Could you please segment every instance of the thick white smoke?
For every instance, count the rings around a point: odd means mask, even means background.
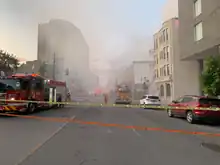
[[[163,8],[162,17],[163,22],[169,19],[174,17],[178,17],[178,0],[167,0],[166,3]]]

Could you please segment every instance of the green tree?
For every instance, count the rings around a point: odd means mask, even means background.
[[[19,66],[19,61],[16,57],[16,56],[5,51],[1,50],[0,51],[0,70],[1,70],[8,73],[9,72],[13,72],[17,70]]]
[[[8,59],[8,65],[11,70],[16,71],[18,69],[19,65],[19,61],[16,57],[15,55],[11,54],[9,54],[8,57],[7,61]]]
[[[202,89],[204,93],[210,96],[216,96],[220,95],[220,56],[215,56],[217,57],[210,57],[205,60],[205,63],[204,70],[201,77],[202,85]]]
[[[45,76],[46,70],[46,68],[47,66],[45,62],[43,62],[40,67],[39,70],[39,72],[41,76]]]

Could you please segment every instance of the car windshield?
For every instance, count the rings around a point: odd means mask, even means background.
[[[220,105],[220,99],[210,98],[200,98],[199,101],[200,104],[205,104],[216,105]]]
[[[158,100],[159,100],[159,97],[157,96],[148,96],[149,99]]]
[[[0,82],[0,92],[5,92],[7,90],[13,90],[20,89],[20,81],[15,79],[1,79]]]

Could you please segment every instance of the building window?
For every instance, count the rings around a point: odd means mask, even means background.
[[[170,75],[170,72],[169,63],[166,67],[167,71],[167,75]]]
[[[164,47],[163,50],[163,59],[166,59],[166,47]]]
[[[169,58],[169,47],[167,45],[166,50],[166,56],[168,57],[166,57],[168,62]]]
[[[200,15],[202,13],[202,9],[201,0],[196,0],[194,3],[194,14],[196,17]]]
[[[203,25],[201,21],[200,23],[196,24],[194,28],[194,35],[195,41],[198,41],[202,39],[203,37]]]
[[[169,66],[170,70],[169,71],[171,75],[173,70],[172,69],[172,65]]]
[[[166,64],[163,68],[164,76],[167,76],[166,68]]]
[[[167,31],[163,30],[162,35],[163,41],[164,43],[166,39],[166,35],[165,32]]]
[[[164,50],[160,51],[160,60],[164,59],[163,58],[163,51]]]
[[[166,86],[166,96],[170,97],[171,95],[171,85],[167,83]]]
[[[168,34],[168,29],[166,29],[165,32],[166,37],[166,41],[170,40],[169,39]]]
[[[160,96],[164,96],[164,86],[162,84],[160,87]]]
[[[163,59],[167,59],[168,62],[169,56],[169,47],[167,46],[168,47],[164,47],[163,50]]]

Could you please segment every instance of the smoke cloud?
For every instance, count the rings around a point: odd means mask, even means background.
[[[163,8],[162,17],[163,22],[169,19],[174,17],[178,17],[178,0],[167,0],[166,3]]]
[[[51,19],[63,19],[69,21],[81,30],[89,46],[90,59],[90,63],[92,70],[107,70],[112,68],[110,61],[112,61],[120,67],[128,64],[135,60],[147,58],[148,51],[151,47],[152,38],[150,37],[155,29],[160,23],[162,3],[154,1],[151,2],[143,0],[61,0],[39,0],[35,1],[27,0],[0,0],[0,16],[1,22],[0,31],[0,35],[2,39],[0,42],[1,47],[28,60],[36,59],[37,53],[37,30],[38,23],[43,23],[47,22]],[[153,15],[155,19],[151,19]]]

